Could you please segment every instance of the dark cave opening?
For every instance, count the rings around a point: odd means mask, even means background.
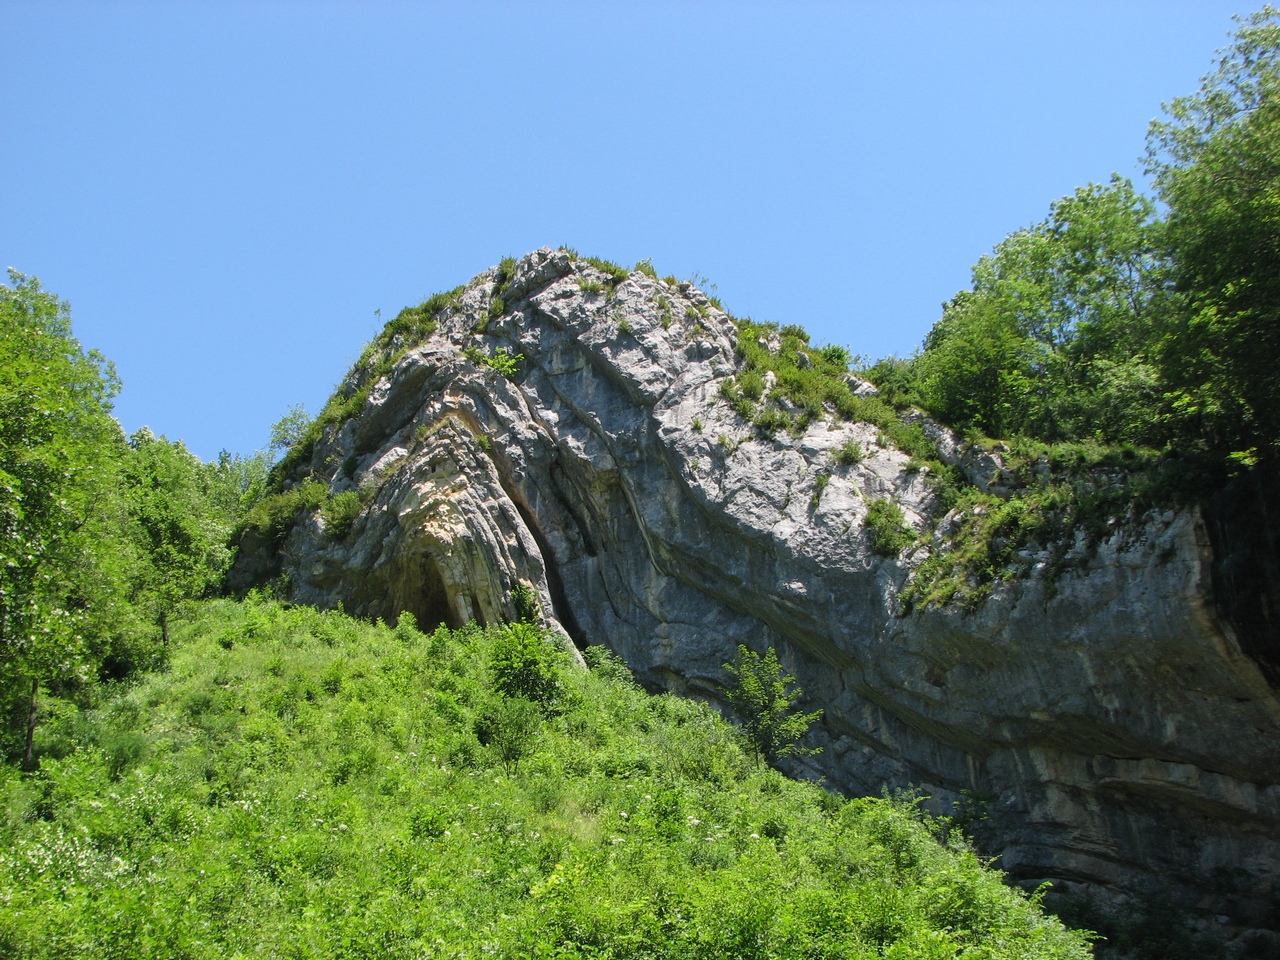
[[[1280,466],[1272,461],[1237,479],[1205,503],[1204,514],[1213,549],[1212,575],[1215,601],[1220,615],[1233,625],[1241,647],[1258,665],[1272,686],[1280,688]]]
[[[399,593],[399,604],[392,616],[397,617],[402,610],[412,613],[420,629],[428,633],[442,623],[451,629],[457,629],[465,625],[450,600],[437,565],[431,557],[424,555],[407,567],[401,579],[403,586]]]

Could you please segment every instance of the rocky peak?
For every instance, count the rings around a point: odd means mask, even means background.
[[[545,248],[485,272],[422,315],[384,338],[343,386],[347,397],[291,466],[293,480],[318,479],[335,495],[357,494],[360,507],[348,527],[328,524],[325,508],[301,513],[277,550],[264,538],[247,537],[236,569],[240,584],[278,572],[295,600],[391,619],[408,610],[424,623],[515,618],[514,587],[525,583],[537,593],[546,622],[578,645],[603,644],[622,656],[647,686],[716,699],[737,643],[774,648],[825,718],[812,737],[823,753],[792,770],[864,795],[914,785],[942,811],[979,809],[983,837],[1016,879],[1120,894],[1162,889],[1176,899],[1256,924],[1280,897],[1280,700],[1211,596],[1213,550],[1199,509],[1146,514],[1119,527],[1055,582],[1037,574],[1000,583],[974,610],[945,605],[907,613],[901,590],[949,529],[928,474],[874,424],[839,416],[874,395],[874,387],[844,372],[820,404],[797,390],[799,374],[782,366],[748,388],[738,323],[695,286]],[[1001,458],[916,415],[915,425],[969,482],[999,495],[1012,481]],[[797,347],[786,327],[751,342],[772,356]],[[812,376],[824,362],[819,352],[802,349],[791,366]],[[893,547],[894,524],[922,537],[902,552]],[[751,405],[774,418],[742,416]]]

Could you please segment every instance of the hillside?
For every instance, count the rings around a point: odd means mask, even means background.
[[[1269,924],[1280,864],[1277,701],[1266,647],[1250,649],[1211,586],[1230,557],[1238,570],[1268,550],[1250,521],[1209,525],[1199,504],[1144,503],[1125,492],[1129,470],[1106,461],[1018,466],[1009,453],[960,437],[911,409],[897,410],[797,328],[774,328],[732,318],[693,285],[547,248],[492,269],[392,321],[278,470],[279,489],[250,514],[231,583],[274,582],[292,600],[390,620],[406,609],[424,623],[493,624],[517,617],[517,591],[533,590],[551,631],[619,654],[646,687],[721,701],[727,663],[738,644],[776,649],[825,719],[808,741],[823,752],[786,769],[827,780],[853,796],[916,787],[940,813],[978,804],[981,837],[1015,880],[1131,910],[1135,897],[1206,906],[1245,924]],[[1100,503],[1089,522],[1046,522],[1045,498]],[[944,564],[963,601],[920,583]],[[1239,518],[1259,515],[1243,494],[1232,500]]]
[[[732,728],[704,705],[639,691],[619,664],[595,650],[590,671],[568,668],[568,656],[547,641],[535,657],[554,677],[541,706],[502,694],[494,659],[527,626],[419,633],[405,616],[393,630],[330,613],[256,600],[205,604],[176,626],[169,667],[107,692],[91,709],[58,700],[40,733],[41,773],[26,778],[5,767],[0,784],[0,954],[16,958],[422,957],[699,957],[1082,958],[1091,954],[1082,936],[1066,930],[976,858],[946,825],[924,818],[909,799],[844,800],[755,764]]]

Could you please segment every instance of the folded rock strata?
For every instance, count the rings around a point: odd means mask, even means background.
[[[694,287],[634,272],[611,289],[607,275],[567,253],[544,248],[518,261],[500,290],[496,268],[475,279],[440,316],[434,334],[409,349],[375,385],[355,417],[327,428],[298,473],[326,481],[333,493],[360,488],[367,502],[345,537],[329,537],[318,512],[297,521],[278,555],[250,537],[235,570],[242,583],[283,571],[295,600],[391,619],[408,610],[424,625],[514,618],[513,585],[533,586],[549,624],[581,647],[600,643],[617,652],[649,687],[717,700],[736,644],[775,648],[824,719],[811,738],[823,751],[794,769],[857,795],[914,786],[942,810],[976,811],[1001,867],[1028,885],[1052,879],[1060,890],[1156,892],[1251,925],[1276,925],[1280,858],[1280,720],[1275,633],[1265,607],[1280,578],[1270,566],[1252,581],[1240,572],[1274,561],[1280,483],[1249,493],[1270,517],[1226,498],[1215,507],[1159,512],[1126,523],[1052,587],[1037,575],[1005,582],[972,613],[949,607],[903,614],[898,596],[927,547],[893,560],[875,554],[864,521],[871,501],[890,497],[919,532],[937,512],[926,480],[868,424],[815,421],[802,436],[762,437],[719,396],[719,383],[740,369],[733,321]],[[928,423],[941,451],[985,488],[1000,489],[1001,463]],[[485,362],[501,349],[524,358],[510,379]],[[852,437],[866,453],[860,462],[842,466],[832,454]]]

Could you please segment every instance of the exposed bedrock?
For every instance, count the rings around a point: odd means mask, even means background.
[[[1280,889],[1280,710],[1275,629],[1277,481],[1264,477],[1222,495],[1205,510],[1155,513],[1126,523],[1052,587],[1037,575],[1002,585],[973,613],[945,607],[901,616],[897,596],[928,547],[891,561],[874,554],[864,522],[870,501],[892,497],[919,531],[932,511],[929,486],[869,424],[816,422],[800,437],[762,438],[719,397],[719,383],[738,369],[732,321],[688,283],[674,287],[638,271],[610,290],[602,273],[563,252],[543,249],[519,261],[503,291],[492,270],[473,281],[426,341],[410,350],[374,388],[360,413],[317,443],[308,469],[334,491],[362,487],[368,501],[345,538],[328,537],[318,513],[296,524],[279,559],[295,599],[387,619],[409,609],[424,623],[491,622],[516,615],[510,588],[522,581],[536,589],[549,623],[581,646],[603,643],[621,655],[648,686],[715,699],[736,645],[773,646],[825,718],[812,739],[824,750],[798,771],[862,795],[915,786],[940,807],[984,811],[990,845],[1015,878],[1108,891],[1156,891],[1249,924],[1275,925]],[[999,468],[931,424],[944,450],[993,485]],[[511,379],[480,361],[500,347],[525,358]],[[866,452],[861,462],[840,466],[832,452],[853,437]],[[246,542],[240,570],[272,565]],[[489,320],[491,301],[501,294],[504,308]]]

